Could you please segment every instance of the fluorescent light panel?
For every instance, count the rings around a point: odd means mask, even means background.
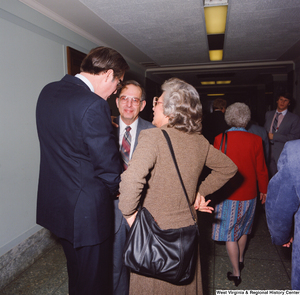
[[[209,50],[209,56],[211,61],[219,61],[223,59],[223,50]]]
[[[215,83],[215,81],[202,81],[201,84],[204,85],[214,85]]]
[[[229,84],[232,82],[228,80],[229,81],[201,81],[201,85],[212,85],[219,84],[217,85],[224,84]]]
[[[229,84],[232,82],[229,80],[227,81],[216,81],[216,84]]]
[[[227,5],[222,5],[224,6],[220,6],[204,7],[204,9],[206,28],[207,34],[224,34],[225,32],[226,23],[227,11]]]

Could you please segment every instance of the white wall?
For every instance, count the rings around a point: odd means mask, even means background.
[[[35,122],[35,107],[38,96],[42,88],[48,83],[62,78],[66,72],[66,45],[86,53],[92,48],[101,44],[94,44],[42,15],[16,0],[1,0],[0,5],[0,110],[0,256],[4,254],[40,229],[35,222],[36,212],[36,199],[39,163],[39,148]]]

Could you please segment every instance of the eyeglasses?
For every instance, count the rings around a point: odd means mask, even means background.
[[[120,95],[119,100],[122,104],[126,104],[129,101],[131,101],[132,105],[137,106],[139,106],[141,101],[140,99],[136,97],[125,96],[121,96]]]
[[[159,97],[154,97],[153,100],[153,107],[156,107],[158,105],[156,104],[162,103],[164,102],[158,101]]]
[[[117,90],[121,89],[123,87],[124,83],[120,78],[119,81],[116,87]]]

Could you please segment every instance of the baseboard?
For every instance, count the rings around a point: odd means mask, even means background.
[[[12,281],[46,252],[51,248],[57,243],[57,238],[46,229],[43,228],[37,232],[6,253],[0,257],[0,289],[4,288],[8,284]]]

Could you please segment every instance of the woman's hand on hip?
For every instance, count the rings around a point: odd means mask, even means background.
[[[212,201],[210,200],[206,201],[204,197],[205,196],[200,195],[200,194],[198,191],[194,205],[194,208],[199,211],[202,212],[212,213],[214,210],[214,208],[207,205]]]

